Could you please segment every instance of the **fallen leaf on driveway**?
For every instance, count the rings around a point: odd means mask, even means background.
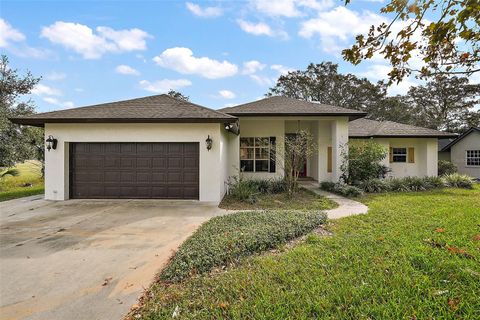
[[[101,285],[104,286],[105,286],[109,284],[112,279],[112,277],[107,278],[105,279],[103,284]]]

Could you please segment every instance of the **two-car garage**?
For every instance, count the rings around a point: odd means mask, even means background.
[[[69,157],[70,161],[70,198],[105,198],[109,199],[120,198],[132,199],[139,198],[174,199],[199,199],[199,143],[70,143]]]

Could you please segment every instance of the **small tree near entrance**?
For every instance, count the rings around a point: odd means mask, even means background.
[[[300,130],[294,134],[290,134],[285,137],[284,152],[277,152],[277,159],[282,158],[280,163],[282,164],[284,171],[284,176],[288,194],[292,195],[298,191],[298,179],[308,158],[312,156],[317,150],[317,145],[314,141],[313,135],[306,131]]]

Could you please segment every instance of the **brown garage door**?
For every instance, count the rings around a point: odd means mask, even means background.
[[[147,198],[170,199],[199,199],[199,147],[198,143],[70,143],[70,198]]]

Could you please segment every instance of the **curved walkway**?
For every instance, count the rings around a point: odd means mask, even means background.
[[[318,182],[313,182],[310,181],[306,182],[300,182],[300,185],[305,188],[312,191],[317,194],[325,197],[335,202],[340,206],[336,208],[324,211],[327,213],[329,219],[336,219],[354,215],[363,214],[367,213],[368,207],[360,202],[356,201],[343,197],[339,195],[328,192],[319,189]]]

